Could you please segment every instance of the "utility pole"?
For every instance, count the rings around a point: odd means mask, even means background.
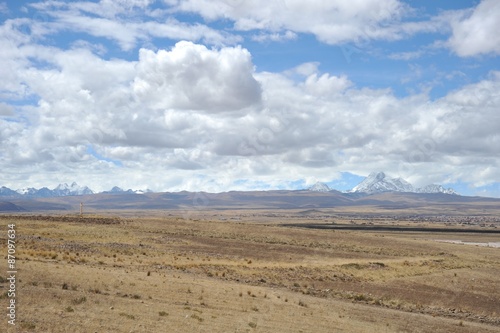
[[[80,205],[80,217],[84,216],[83,215],[83,202],[81,202]]]

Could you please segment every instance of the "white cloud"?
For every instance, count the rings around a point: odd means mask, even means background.
[[[447,41],[447,45],[458,55],[462,57],[467,57],[484,54],[492,54],[496,55],[500,54],[500,22],[498,18],[500,15],[500,2],[496,0],[482,0],[480,4],[472,10],[466,11],[464,16],[456,19],[451,23],[452,31],[452,37]]]
[[[29,181],[33,184],[47,182],[47,176],[53,182],[85,179],[85,183],[97,190],[109,189],[114,185],[135,188],[147,187],[157,190],[221,190],[275,187],[312,176],[316,179],[331,180],[338,176],[333,170],[347,170],[359,174],[367,174],[373,170],[386,170],[389,174],[403,176],[417,183],[423,180],[461,179],[479,184],[485,184],[484,166],[490,167],[487,176],[496,180],[500,175],[494,157],[500,154],[499,119],[496,111],[500,105],[500,74],[493,71],[488,79],[463,87],[436,101],[420,94],[398,99],[387,89],[357,88],[347,77],[318,72],[318,64],[308,63],[283,73],[254,73],[249,53],[240,47],[213,50],[191,43],[181,43],[169,51],[142,51],[140,61],[103,60],[84,49],[52,52],[54,68],[50,71],[31,68],[29,87],[43,98],[37,106],[23,112],[31,119],[25,123],[1,122],[3,150],[0,164],[18,168],[19,176],[9,176],[13,183],[28,181],[25,175],[32,172]],[[190,95],[183,91],[200,80],[209,86],[217,85],[219,76],[211,76],[217,72],[223,82],[234,82],[231,86],[222,84],[210,96],[201,94]],[[242,95],[254,97],[229,103],[222,97],[225,92],[254,87]],[[235,72],[254,83],[238,87],[231,77]],[[143,80],[150,87],[138,95],[137,84]],[[88,153],[89,144],[105,160]],[[225,106],[234,112],[213,112]],[[208,63],[215,72],[204,70]],[[37,176],[34,165],[43,175]],[[185,72],[189,64],[194,71]],[[295,71],[303,76],[289,75]]]
[[[271,2],[262,0],[253,1],[203,0],[188,0],[184,1],[166,1],[178,11],[193,12],[198,13],[208,20],[226,19],[233,20],[235,29],[242,31],[259,30],[264,32],[251,37],[255,40],[264,41],[295,38],[295,33],[306,33],[315,35],[319,41],[329,44],[341,44],[374,40],[395,40],[420,32],[436,32],[440,30],[445,22],[438,18],[423,22],[400,22],[403,18],[412,12],[411,7],[399,0],[391,0],[379,1],[375,0],[347,2],[342,0],[324,1],[320,0],[306,1],[297,0],[275,1]]]
[[[32,21],[32,29],[36,29],[41,36],[67,30],[85,33],[95,37],[100,37],[116,41],[123,50],[129,51],[136,47],[139,42],[146,42],[152,38],[166,38],[174,40],[185,40],[200,41],[213,45],[225,45],[237,43],[241,38],[228,33],[216,30],[200,23],[192,24],[180,22],[171,16],[168,11],[161,11],[149,10],[149,6],[153,1],[112,1],[104,0],[98,3],[86,2],[42,2],[29,5],[39,11],[37,15],[44,18],[38,21],[35,16]]]
[[[277,33],[261,33],[257,35],[252,36],[252,40],[259,42],[281,42],[291,40],[293,40],[297,38],[297,34],[289,30],[283,33],[275,32]]]
[[[194,44],[190,42],[180,42],[170,51],[161,50],[156,53],[150,50],[141,49],[137,69],[137,75],[133,85],[134,91],[140,102],[154,109],[167,109],[171,108],[201,110],[214,112],[236,110],[260,103],[260,86],[253,76],[254,67],[249,52],[241,47],[231,48],[223,48],[219,51],[208,49],[204,46]]]
[[[39,20],[36,37],[18,29],[34,20],[26,19],[7,20],[0,26],[1,66],[0,94],[5,102],[0,103],[0,170],[6,170],[3,185],[44,186],[75,180],[100,191],[115,186],[161,190],[205,190],[214,191],[285,186],[295,180],[331,180],[338,177],[338,170],[364,175],[374,170],[384,170],[395,176],[399,175],[417,183],[426,179],[438,182],[458,179],[482,185],[499,180],[500,128],[500,75],[497,71],[477,82],[461,87],[436,101],[422,93],[398,98],[389,88],[373,89],[358,86],[351,76],[320,71],[320,62],[307,62],[281,72],[256,72],[250,52],[245,48],[218,45],[236,41],[238,37],[203,25],[179,22],[162,12],[153,11],[146,1],[121,2],[103,1],[99,3],[71,3],[49,2],[36,8],[51,15],[51,20]],[[207,19],[224,18],[234,22],[236,28],[254,30],[247,35],[260,36],[266,40],[293,38],[300,32],[315,34],[319,39],[331,44],[370,39],[393,39],[425,30],[421,24],[398,24],[407,8],[398,1],[322,2],[277,1],[266,7],[259,1],[173,1],[167,1],[181,10],[197,12]],[[129,60],[102,57],[106,49],[84,41],[75,43],[67,50],[40,44],[40,36],[49,36],[64,29],[109,38],[128,50],[157,37],[190,39],[178,43],[170,49],[130,51],[125,55]],[[137,7],[147,12],[143,24],[134,21]],[[417,59],[419,53],[401,53],[400,59]],[[446,14],[427,30],[444,24]],[[484,1],[468,19],[481,12]],[[195,39],[218,47],[195,44]],[[475,46],[475,55],[484,50]]]

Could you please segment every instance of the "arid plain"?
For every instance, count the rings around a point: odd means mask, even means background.
[[[10,223],[16,226],[17,303],[16,326],[8,325],[6,316],[0,326],[8,332],[367,332],[500,332],[500,248],[479,245],[495,245],[500,239],[498,222],[472,226],[461,217],[454,220],[374,217],[354,217],[347,214],[334,214],[325,209],[272,211],[247,209],[243,210],[199,210],[184,217],[175,211],[117,212],[88,213],[81,218],[77,214],[23,215],[0,215],[2,230]],[[3,309],[7,304],[6,257],[0,270]],[[7,233],[3,231],[1,252],[7,254],[6,239]],[[456,244],[444,241],[456,241],[480,243],[475,245]],[[302,228],[316,224],[329,227],[325,229]],[[359,230],[330,229],[355,225]],[[385,230],[389,225],[401,230]],[[423,230],[414,231],[415,225]]]

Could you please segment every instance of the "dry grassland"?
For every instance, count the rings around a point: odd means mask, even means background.
[[[311,332],[500,332],[500,249],[435,242],[442,238],[481,242],[499,242],[498,235],[446,234],[317,230],[279,227],[277,223],[290,222],[270,217],[265,222],[245,219],[219,221],[203,220],[188,220],[172,216],[152,218],[100,218],[82,217],[0,217],[2,253],[6,254],[6,224],[15,223],[17,231],[17,316],[15,328],[7,324],[6,259],[2,260],[0,273],[1,301],[4,313],[0,329],[5,332]]]

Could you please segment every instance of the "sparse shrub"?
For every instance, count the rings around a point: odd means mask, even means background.
[[[33,322],[26,322],[22,321],[20,324],[20,327],[23,329],[29,330],[33,330],[37,327],[36,326]]]
[[[251,322],[248,324],[250,327],[255,329],[257,326],[257,324],[253,322]]]
[[[87,300],[85,296],[81,296],[83,297],[77,298],[72,300],[71,303],[74,305],[78,305],[83,303]]]
[[[298,305],[303,307],[307,307],[307,305],[301,300],[299,300]]]
[[[134,320],[135,318],[135,316],[133,315],[128,314],[123,312],[119,313],[120,316],[123,316],[129,319],[130,319]]]
[[[68,312],[74,312],[74,309],[70,306],[69,306],[65,308],[65,311]]]
[[[203,322],[205,320],[196,314],[192,314],[191,317],[192,318],[198,320],[199,322]]]
[[[169,314],[168,313],[164,311],[160,311],[159,313],[160,314],[158,315],[163,317],[164,316],[168,316]]]
[[[67,290],[69,287],[67,283],[63,283],[62,288],[63,290]]]
[[[357,263],[350,263],[346,264],[343,264],[341,267],[349,269],[362,269],[363,267],[363,266]]]

